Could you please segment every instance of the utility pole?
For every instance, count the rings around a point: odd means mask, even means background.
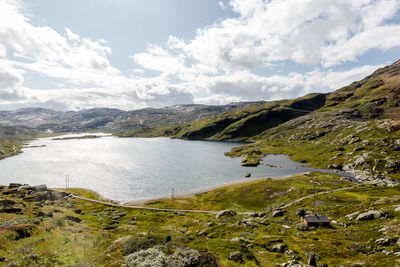
[[[66,175],[65,178],[66,191],[68,191],[69,187],[69,175]]]
[[[174,201],[174,189],[172,186],[171,193],[171,200]]]

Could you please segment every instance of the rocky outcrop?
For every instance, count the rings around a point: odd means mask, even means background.
[[[370,210],[370,211],[359,214],[356,219],[358,221],[372,220],[377,219],[382,219],[386,217],[386,214],[382,212],[375,210]]]

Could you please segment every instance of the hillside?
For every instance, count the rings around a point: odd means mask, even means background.
[[[0,111],[0,124],[13,127],[27,127],[43,133],[53,132],[55,133],[76,132],[99,131],[115,133],[124,136],[135,136],[139,133],[148,131],[148,129],[157,128],[157,129],[186,123],[206,117],[211,116],[257,104],[262,102],[242,102],[226,105],[180,105],[162,108],[158,109],[154,108],[147,108],[130,111],[123,111],[118,109],[102,108],[96,108],[77,111],[73,111],[63,112],[40,108],[26,108],[15,110],[10,110]]]
[[[304,97],[293,100],[289,100],[273,101],[259,104],[238,110],[226,112],[216,116],[206,118],[171,129],[171,134],[176,138],[195,140],[203,139],[208,140],[246,140],[250,137],[258,134],[268,129],[272,128],[292,119],[305,115],[321,107],[325,104],[326,94],[311,94]]]
[[[14,184],[0,187],[0,266],[143,266],[138,264],[146,261],[146,266],[181,267],[256,266],[307,266],[312,260],[321,266],[395,266],[399,263],[399,233],[400,205],[399,186],[383,190],[379,187],[353,184],[334,175],[311,173],[284,179],[261,179],[253,182],[224,187],[191,197],[185,198],[153,200],[146,203],[145,207],[208,210],[212,212],[201,213],[152,210],[146,210],[129,207],[114,206],[93,192],[81,189],[70,189],[69,193],[46,189],[42,186],[37,187]],[[301,220],[300,212],[306,213],[323,214],[332,218],[330,227],[307,227]],[[75,198],[70,193],[90,199]],[[318,192],[315,197],[312,192]],[[158,264],[161,259],[164,264]],[[89,199],[102,201],[94,202]]]
[[[290,155],[294,160],[308,163],[314,167],[335,169],[348,171],[356,174],[359,179],[369,181],[379,181],[389,185],[394,180],[400,180],[400,93],[400,61],[378,70],[364,79],[336,91],[327,96],[324,107],[304,116],[289,121],[255,136],[249,136],[249,139],[258,142],[249,146],[235,149],[228,155],[245,157],[243,161],[258,164],[264,154],[273,153],[282,153]]]
[[[21,147],[23,143],[33,138],[37,135],[37,132],[25,127],[18,127],[6,126],[0,125],[0,160],[7,157],[15,155],[20,153]]]

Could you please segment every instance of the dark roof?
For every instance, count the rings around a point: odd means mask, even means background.
[[[317,215],[308,215],[303,218],[309,223],[329,223],[330,221],[330,220],[327,216]]]

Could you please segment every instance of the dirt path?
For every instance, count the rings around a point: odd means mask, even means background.
[[[319,192],[315,194],[315,196],[325,194],[341,191],[343,191],[351,189],[356,188],[356,186],[351,186],[353,187],[349,187],[336,189],[325,191]],[[296,203],[300,202],[305,199],[313,198],[314,196],[314,194],[306,196],[305,196],[298,199],[283,206],[280,208],[286,208]]]
[[[71,196],[75,198],[106,205],[118,207],[135,209],[150,210],[155,211],[174,212],[195,213],[201,213],[212,214],[217,215],[220,211],[197,210],[174,209],[159,208],[130,205],[123,205],[97,200],[92,199],[84,197],[82,197],[71,194]],[[242,215],[246,215],[251,213],[249,212],[240,212],[237,214]]]
[[[197,213],[212,214],[216,215],[221,211],[198,210],[175,209],[149,207],[133,205],[123,205],[99,200],[95,200],[90,198],[83,197],[72,194],[69,196],[79,199],[96,203],[104,204],[105,205],[118,207],[135,209],[148,210],[156,211],[171,212]],[[325,191],[319,192],[315,194],[316,196],[319,195],[331,193],[335,192],[348,190],[351,189],[356,188],[356,185],[351,187],[341,188]],[[286,208],[305,199],[314,198],[314,194],[305,196],[295,200],[281,207],[282,208]],[[238,212],[239,215],[248,215],[252,212]],[[51,189],[60,192],[63,190]]]

